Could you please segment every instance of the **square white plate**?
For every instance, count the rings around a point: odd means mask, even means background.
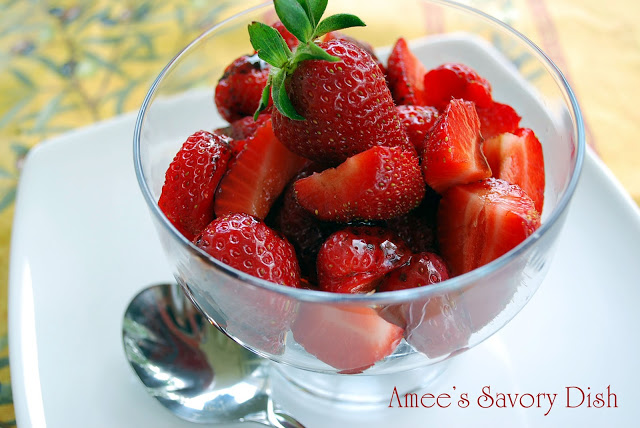
[[[126,362],[121,342],[121,319],[129,300],[144,286],[172,279],[134,175],[131,144],[135,115],[127,115],[47,141],[29,153],[19,185],[11,250],[9,318],[10,357],[16,417],[20,427],[184,427],[193,425],[175,418],[148,394]],[[447,393],[455,397],[450,408],[381,408],[353,411],[336,405],[288,400],[288,409],[308,427],[469,426],[634,426],[640,418],[640,373],[638,369],[640,314],[637,308],[640,297],[640,215],[637,207],[598,159],[589,150],[581,178],[549,274],[536,295],[512,322],[484,343],[456,358],[446,373],[424,392]],[[547,416],[548,400],[529,408],[482,408],[477,400],[487,386],[495,400],[497,393],[559,394]],[[617,408],[567,407],[566,387],[577,386],[594,396],[608,388],[617,396]],[[467,409],[456,405],[460,393],[467,393],[470,403]],[[570,405],[580,400],[574,388]]]

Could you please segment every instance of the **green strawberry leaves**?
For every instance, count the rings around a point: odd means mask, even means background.
[[[259,57],[272,66],[266,86],[263,91],[260,104],[254,115],[254,119],[264,110],[268,107],[269,95],[271,93],[275,107],[285,116],[294,120],[305,120],[302,116],[297,113],[288,96],[285,88],[287,77],[293,73],[300,62],[313,59],[334,62],[341,61],[338,57],[330,55],[316,44],[314,40],[329,32],[352,27],[365,25],[358,17],[348,14],[337,14],[321,20],[327,6],[327,0],[274,0],[274,4],[277,15],[287,30],[293,34],[299,41],[298,47],[292,52],[288,47],[281,34],[273,28],[263,23],[253,22],[248,28],[251,44],[257,52]]]

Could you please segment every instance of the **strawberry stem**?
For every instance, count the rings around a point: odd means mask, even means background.
[[[288,77],[293,74],[300,62],[307,60],[321,60],[333,62],[340,61],[340,58],[330,55],[315,43],[316,39],[329,32],[352,27],[365,25],[357,16],[346,14],[339,14],[333,15],[321,21],[322,16],[327,6],[327,0],[274,0],[274,4],[277,15],[287,30],[293,34],[299,41],[298,47],[292,52],[288,47],[281,34],[275,29],[265,24],[253,22],[248,28],[251,44],[257,52],[259,57],[272,66],[267,82],[262,94],[259,106],[254,115],[254,120],[264,110],[268,107],[269,95],[271,94],[275,107],[285,116],[293,120],[305,120],[302,116],[296,111],[291,102],[285,88]]]

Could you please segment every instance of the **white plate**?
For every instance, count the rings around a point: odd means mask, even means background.
[[[143,286],[172,279],[134,176],[131,143],[134,115],[127,115],[56,138],[31,150],[24,167],[17,197],[10,266],[9,336],[12,383],[17,421],[20,427],[158,427],[194,426],[170,415],[156,400],[148,395],[126,361],[121,343],[121,319],[128,302]],[[352,410],[325,403],[288,400],[289,409],[308,427],[352,427],[479,426],[634,426],[640,418],[640,373],[638,369],[640,318],[636,303],[640,301],[640,215],[638,209],[602,163],[589,151],[579,185],[547,279],[523,311],[498,334],[454,360],[447,372],[424,392],[448,393],[456,398],[448,408],[387,408]],[[492,393],[558,394],[549,414],[547,400],[538,408],[481,408],[476,400],[486,385]],[[617,399],[617,408],[566,408],[566,387],[577,386],[594,395],[610,386]],[[460,393],[468,393],[470,406],[463,409],[456,404]]]

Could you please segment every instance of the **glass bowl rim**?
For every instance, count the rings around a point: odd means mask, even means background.
[[[504,22],[475,8],[449,0],[419,0],[457,9],[485,20],[507,31],[527,45],[538,55],[537,59],[547,66],[547,70],[564,91],[570,102],[570,109],[574,116],[573,131],[577,131],[577,148],[571,178],[557,205],[548,218],[532,235],[503,255],[487,264],[466,273],[433,285],[403,290],[365,294],[346,294],[289,287],[261,279],[250,275],[225,264],[206,253],[184,237],[168,220],[157,204],[146,181],[141,161],[140,138],[145,117],[158,88],[167,74],[188,52],[211,34],[229,22],[260,9],[273,5],[273,1],[267,1],[237,13],[207,29],[184,48],[166,65],[154,81],[146,95],[136,119],[133,138],[133,157],[136,177],[146,202],[155,217],[181,245],[186,247],[193,256],[198,258],[232,278],[288,297],[298,301],[331,304],[339,304],[374,305],[400,303],[431,297],[460,290],[504,267],[535,244],[561,217],[566,210],[576,188],[581,173],[586,149],[584,124],[581,111],[574,93],[563,74],[552,60],[534,43],[525,36]]]

